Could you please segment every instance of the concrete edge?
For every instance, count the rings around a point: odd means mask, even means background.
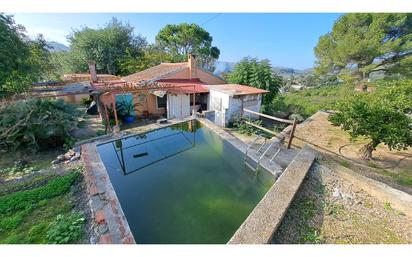
[[[203,125],[205,126],[219,136],[219,137],[228,142],[237,149],[243,153],[245,153],[247,149],[247,145],[242,141],[238,138],[229,133],[217,125],[207,119],[197,117],[196,119]]]
[[[89,200],[89,206],[92,212],[92,222],[95,226],[95,233],[97,237],[96,243],[103,244],[132,244],[136,243],[124,214],[117,196],[112,185],[106,169],[97,151],[96,144],[92,143],[81,145],[82,159],[85,169],[85,174],[86,188]]]
[[[357,183],[362,185],[362,189],[364,190],[373,196],[384,202],[389,202],[394,209],[398,210],[411,217],[412,217],[412,195],[405,192],[392,187],[384,183],[357,173],[345,167],[341,167],[338,174],[343,178],[353,183]],[[323,165],[329,168],[328,165]]]
[[[314,152],[309,146],[305,145],[269,190],[257,205],[238,229],[229,241],[228,244],[264,244],[269,243],[280,224],[289,207],[314,161],[316,156]]]

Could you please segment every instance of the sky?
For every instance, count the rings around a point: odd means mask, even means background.
[[[102,27],[113,17],[130,24],[135,27],[135,33],[146,37],[149,43],[153,43],[159,30],[168,24],[176,24],[184,22],[198,24],[209,32],[213,38],[213,45],[220,49],[219,61],[236,62],[246,56],[269,59],[274,66],[288,67],[298,69],[310,68],[314,66],[315,58],[313,49],[316,45],[320,36],[331,31],[333,24],[341,14],[316,13],[304,14],[273,13],[267,14],[257,13],[253,14],[241,13],[237,14],[231,13],[132,13],[76,13],[72,14],[50,13],[44,14],[14,13],[14,17],[17,23],[25,26],[29,36],[34,36],[39,33],[43,34],[47,40],[54,41],[68,45],[66,37],[73,29],[79,29],[86,26],[93,28]]]

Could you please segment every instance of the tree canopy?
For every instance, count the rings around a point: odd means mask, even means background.
[[[105,73],[112,74],[119,74],[121,70],[119,67],[121,62],[124,60],[137,58],[143,56],[143,51],[147,44],[146,39],[140,35],[136,35],[133,33],[134,29],[131,25],[123,23],[114,18],[102,28],[94,29],[86,27],[80,30],[75,30],[68,38],[71,50],[68,64],[73,66],[73,70],[87,70],[87,63],[91,61],[96,62],[96,69]]]
[[[188,53],[192,53],[196,55],[201,66],[210,71],[214,71],[214,62],[219,58],[220,50],[216,47],[212,45],[213,38],[207,31],[196,24],[181,23],[176,25],[172,24],[167,25],[159,31],[156,37],[156,44],[167,53],[169,54],[174,62],[182,62],[187,60]]]
[[[331,32],[321,36],[315,49],[315,54],[317,58],[317,63],[316,72],[321,75],[330,74],[351,75],[359,80],[368,78],[372,72],[397,73],[408,76],[412,75],[412,14],[407,14],[357,13],[342,15],[335,23]]]
[[[412,145],[412,120],[411,116],[412,110],[412,80],[398,80],[384,86],[374,93],[359,93],[339,102],[336,107],[337,112],[329,117],[333,124],[342,126],[342,129],[348,131],[352,138],[364,137],[370,140],[361,150],[362,156],[365,160],[372,158],[372,153],[380,143],[385,143],[391,149],[403,150]]]
[[[22,25],[17,25],[12,17],[1,13],[0,14],[0,98],[8,96],[15,93],[23,92],[29,88],[32,83],[45,79],[54,78],[53,67],[50,62],[50,54],[45,40],[41,34],[34,40],[30,40],[25,34],[25,29]]]
[[[261,89],[268,90],[270,93],[265,94],[263,100],[263,105],[269,105],[277,94],[278,94],[279,90],[283,83],[283,79],[272,72],[272,68],[269,60],[265,59],[263,60],[259,60],[255,58],[246,57],[236,64],[232,72],[228,73],[227,78],[230,83],[234,83],[246,85]]]

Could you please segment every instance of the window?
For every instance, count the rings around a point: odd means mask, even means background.
[[[157,108],[166,108],[167,102],[167,95],[166,95],[162,97],[158,97],[157,95]]]

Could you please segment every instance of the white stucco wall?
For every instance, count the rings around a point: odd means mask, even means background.
[[[243,101],[243,108],[249,109],[253,111],[259,112],[261,105],[262,95],[253,94],[253,95],[232,96],[229,94],[218,91],[211,89],[209,96],[209,110],[214,110],[216,113],[215,119],[215,123],[221,126],[227,126],[231,122],[232,122],[241,115],[242,105],[242,99]],[[248,113],[243,114],[252,118],[257,118],[256,116]]]
[[[179,119],[184,118],[190,116],[190,96],[185,94],[180,94],[176,95],[168,94],[167,105],[167,117],[168,119],[177,118]]]
[[[226,113],[230,103],[230,96],[227,94],[211,89],[210,88],[209,96],[209,100],[208,109],[210,110],[214,110],[215,112],[215,124],[219,125],[220,126],[226,126]]]

